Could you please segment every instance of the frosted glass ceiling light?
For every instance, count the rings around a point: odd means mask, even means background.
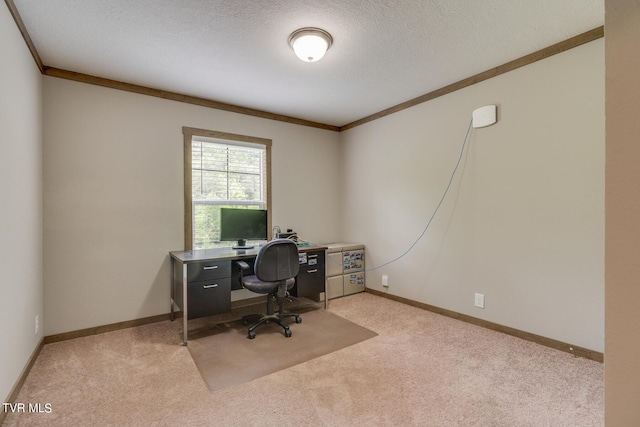
[[[331,35],[327,32],[321,29],[308,27],[296,30],[290,35],[288,40],[297,57],[306,62],[315,62],[321,59],[332,44],[333,40]]]

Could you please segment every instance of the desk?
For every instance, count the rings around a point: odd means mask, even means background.
[[[231,302],[261,296],[243,289],[240,279],[240,268],[235,261],[242,260],[250,264],[252,268],[260,247],[246,250],[235,250],[228,248],[170,252],[171,260],[171,320],[174,321],[174,308],[179,308],[183,314],[183,344],[187,346],[188,320],[231,311]],[[306,297],[319,301],[321,292],[325,294],[325,246],[308,246],[299,248],[300,270],[290,294],[297,297]]]

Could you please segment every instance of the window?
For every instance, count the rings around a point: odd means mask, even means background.
[[[227,207],[270,210],[270,156],[271,140],[259,138],[183,127],[185,162],[185,249],[204,249],[231,245],[233,242],[220,242],[220,208]],[[269,226],[270,230],[270,215],[268,215]]]

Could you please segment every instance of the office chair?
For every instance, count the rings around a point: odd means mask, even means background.
[[[257,319],[248,329],[248,339],[254,339],[256,335],[255,329],[261,325],[272,321],[283,327],[285,337],[291,337],[292,333],[287,323],[282,320],[286,317],[294,317],[297,324],[303,322],[299,314],[284,312],[283,307],[284,300],[289,296],[288,290],[293,287],[299,268],[299,257],[297,244],[289,239],[275,239],[262,246],[255,260],[254,275],[245,276],[243,272],[249,270],[249,265],[243,261],[236,262],[240,266],[241,280],[243,287],[255,293],[267,294],[267,313],[244,316],[243,321],[245,325]],[[274,302],[278,303],[278,313],[274,312]]]

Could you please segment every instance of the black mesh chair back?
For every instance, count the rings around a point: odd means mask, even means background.
[[[243,321],[245,325],[254,322],[248,329],[248,338],[252,339],[256,336],[255,329],[264,324],[272,322],[279,324],[284,330],[284,336],[289,338],[292,334],[288,324],[282,319],[286,317],[294,317],[297,324],[303,321],[298,314],[285,312],[283,308],[284,302],[289,295],[288,290],[294,286],[299,269],[299,255],[296,243],[288,239],[275,239],[262,246],[256,258],[254,266],[254,275],[245,276],[243,272],[249,270],[249,265],[244,261],[237,262],[241,269],[241,280],[244,288],[256,293],[267,294],[267,313],[244,316]],[[273,309],[276,302],[278,306],[278,313]]]
[[[265,244],[260,250],[256,258],[254,269],[256,277],[261,281],[268,282],[275,282],[297,277],[299,269],[299,256],[297,244],[289,239],[276,239]]]

